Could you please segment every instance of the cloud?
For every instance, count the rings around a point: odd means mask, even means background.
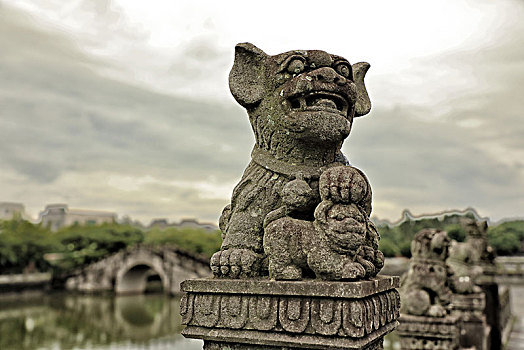
[[[30,189],[41,193],[38,205],[42,206],[49,201],[75,201],[80,206],[96,205],[94,197],[102,203],[114,203],[114,209],[122,213],[137,213],[143,210],[141,218],[160,215],[163,211],[154,214],[144,205],[136,204],[143,201],[149,205],[163,197],[170,197],[177,205],[171,206],[170,217],[193,214],[199,217],[216,219],[227,196],[222,198],[219,205],[206,212],[209,203],[216,203],[217,196],[209,196],[210,187],[220,188],[220,183],[234,183],[249,159],[249,146],[253,142],[247,118],[240,109],[206,102],[195,96],[194,100],[157,93],[105,77],[98,72],[105,64],[80,52],[72,42],[58,32],[36,30],[28,19],[16,11],[7,8],[2,11],[0,27],[0,44],[9,54],[0,56],[0,79],[5,82],[0,89],[1,116],[0,121],[0,156],[4,168],[12,172],[1,184],[4,199],[25,202]],[[133,197],[136,208],[132,210],[126,201],[130,198],[107,180],[125,177],[155,177],[156,181],[146,186]],[[15,183],[28,191],[23,195],[12,187]],[[110,173],[100,177],[100,170]],[[202,192],[202,186],[209,188]]]
[[[29,1],[21,1],[27,11],[38,14],[36,19],[8,6],[2,6],[0,14],[0,114],[0,157],[3,169],[0,175],[1,199],[23,202],[34,214],[48,202],[68,202],[71,206],[112,210],[144,220],[163,216],[171,219],[192,216],[215,221],[249,159],[253,138],[246,114],[228,95],[227,74],[232,61],[233,45],[223,47],[256,29],[241,30],[250,17],[242,18],[224,29],[221,17],[214,22],[191,13],[205,28],[196,35],[184,37],[190,30],[157,32],[143,28],[120,7],[109,1],[66,3],[52,0],[34,8]],[[522,216],[524,189],[524,152],[521,87],[524,73],[524,23],[511,19],[482,28],[479,33],[492,29],[494,34],[483,44],[459,46],[461,40],[448,33],[444,38],[449,47],[440,53],[426,36],[425,46],[431,54],[422,55],[421,48],[413,48],[413,59],[402,61],[393,48],[397,45],[391,34],[374,33],[371,38],[355,38],[342,48],[368,55],[372,66],[366,82],[374,105],[371,115],[357,120],[344,150],[354,164],[366,172],[374,189],[374,214],[395,220],[406,207],[416,214],[471,206],[494,219],[510,216]],[[296,40],[274,40],[279,32],[260,32],[254,37],[263,49],[296,42],[286,49],[299,48],[309,40],[319,48],[340,47],[340,39],[334,35],[327,41],[321,36],[301,36]],[[515,19],[524,7],[521,3],[506,1],[504,11],[511,7]],[[417,43],[416,38],[399,39],[399,50]],[[484,23],[485,16],[468,18],[470,24]],[[44,26],[40,18],[63,25]],[[234,29],[234,35],[225,39],[222,34]],[[460,26],[470,34],[476,26]],[[283,39],[295,36],[294,32],[284,32]],[[437,27],[425,28],[424,33],[432,33]],[[367,49],[363,42],[377,42]],[[456,23],[461,16],[454,14]]]
[[[419,64],[445,71],[448,64],[454,68],[448,72],[467,70],[475,72],[473,80],[469,82],[468,88],[460,91],[452,90],[455,94],[437,102],[413,105],[402,103],[396,105],[375,100],[375,109],[371,115],[355,122],[353,133],[345,149],[354,163],[368,173],[375,190],[375,214],[391,218],[398,217],[399,208],[409,208],[416,213],[430,213],[445,209],[461,209],[471,206],[479,209],[482,213],[495,219],[523,216],[524,200],[524,145],[522,115],[524,108],[523,100],[519,97],[524,76],[524,35],[513,35],[500,42],[497,46],[487,48],[481,51],[469,51],[437,56],[423,60]],[[520,24],[515,30],[519,33],[524,33],[524,25]],[[447,85],[445,81],[440,84],[440,89],[446,89]],[[395,90],[396,86],[390,82],[389,88]],[[446,75],[452,87],[453,80]]]

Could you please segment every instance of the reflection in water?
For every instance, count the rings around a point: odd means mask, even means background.
[[[0,350],[65,349],[162,349],[193,350],[202,349],[202,342],[186,340],[179,334],[181,330],[179,311],[179,299],[161,295],[113,296],[93,296],[62,294],[53,294],[37,298],[18,300],[0,300]]]
[[[387,335],[386,336],[384,340],[384,350],[400,350],[400,344],[397,333],[394,330],[393,332]]]
[[[53,294],[37,298],[18,300],[0,300],[0,350],[25,350],[44,349],[63,350],[67,349],[128,350],[148,349],[153,350],[202,350],[202,341],[188,340],[179,335],[182,328],[179,312],[179,299],[159,294],[154,295],[150,294],[131,296],[93,296],[66,294]],[[400,350],[397,335],[394,333],[387,336],[384,345],[385,350]]]

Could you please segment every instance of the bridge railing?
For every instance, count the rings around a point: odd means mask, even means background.
[[[499,289],[499,316],[500,332],[502,344],[507,344],[510,336],[513,324],[513,318],[511,310],[510,291],[507,286],[500,286]]]
[[[524,275],[524,256],[498,256],[495,261],[497,266],[497,274],[502,275]]]

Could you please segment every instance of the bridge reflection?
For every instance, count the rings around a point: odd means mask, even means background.
[[[54,294],[41,297],[18,300],[0,300],[0,349],[12,349],[31,350],[39,348],[68,349],[116,349],[120,348],[133,349],[142,349],[146,344],[148,349],[170,348],[184,350],[192,350],[201,349],[201,344],[189,341],[180,336],[181,327],[179,312],[179,299],[163,295],[107,296],[94,296],[59,294]]]

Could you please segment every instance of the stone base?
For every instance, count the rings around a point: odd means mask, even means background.
[[[459,339],[460,348],[474,348],[477,350],[486,350],[491,349],[490,335],[491,331],[490,327],[487,325],[486,318],[484,314],[485,304],[485,296],[483,292],[464,295],[460,294],[452,294],[452,314],[459,317],[458,325],[460,334]]]
[[[399,314],[400,300],[398,292],[399,277],[380,276],[370,280],[354,282],[339,282],[311,280],[301,281],[273,281],[266,279],[207,279],[189,280],[182,283],[181,288],[184,293],[181,303],[182,322],[187,326],[182,333],[186,337],[203,339],[205,350],[237,349],[241,350],[248,349],[281,350],[290,348],[294,350],[304,349],[362,349],[371,350],[382,349],[382,338],[397,326]]]
[[[480,286],[485,294],[486,306],[484,312],[486,319],[487,323],[490,327],[491,350],[499,350],[503,349],[502,342],[501,330],[500,315],[499,311],[500,303],[498,288],[498,285],[495,283],[481,283]]]
[[[204,345],[203,350],[308,350],[313,348],[309,347],[292,347],[278,346],[258,345],[235,343],[225,342],[221,342],[205,341]],[[383,350],[383,339],[382,338],[370,344],[360,349],[365,350]],[[335,347],[335,349],[341,349],[343,348]]]
[[[417,316],[402,314],[399,319],[400,324],[397,330],[399,337],[402,350],[454,350],[459,348],[459,336],[458,317],[453,315],[444,317],[431,317]]]

